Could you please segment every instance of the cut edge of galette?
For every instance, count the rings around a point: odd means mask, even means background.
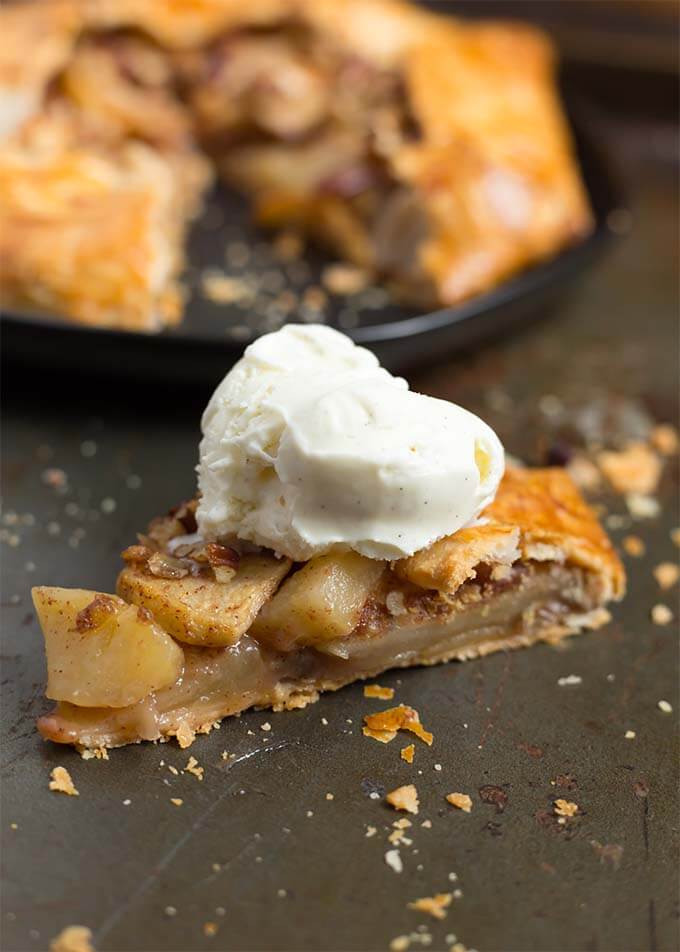
[[[39,733],[49,740],[90,748],[113,747],[139,741],[177,739],[183,747],[224,718],[252,707],[282,710],[305,707],[322,693],[397,668],[476,658],[492,652],[559,640],[602,625],[609,619],[607,604],[624,596],[624,569],[606,534],[564,470],[512,468],[506,472],[495,499],[475,525],[443,538],[412,556],[393,562],[374,561],[351,551],[331,551],[301,564],[229,539],[206,543],[196,537],[195,500],[154,521],[137,543],[125,549],[116,595],[79,590],[39,587],[32,593],[46,642],[48,675],[47,696],[57,702],[55,709],[38,720]]]

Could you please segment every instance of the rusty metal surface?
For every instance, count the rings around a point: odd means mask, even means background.
[[[661,595],[651,573],[655,564],[678,556],[668,534],[677,524],[678,465],[667,464],[659,495],[663,508],[660,517],[612,530],[616,540],[632,530],[648,545],[645,558],[627,559],[631,592],[603,631],[572,640],[562,651],[545,646],[471,662],[384,676],[400,701],[414,705],[436,737],[431,749],[419,744],[412,768],[399,760],[399,741],[385,747],[361,736],[361,715],[382,705],[351,686],[298,713],[248,713],[198,741],[190,751],[205,769],[204,781],[159,765],[185,766],[188,754],[173,745],[143,745],[112,752],[109,761],[83,761],[76,752],[41,742],[33,722],[44,709],[42,644],[28,594],[34,582],[108,589],[118,568],[118,552],[148,518],[191,493],[202,392],[153,388],[119,393],[108,383],[6,373],[4,419],[2,726],[2,948],[8,952],[41,949],[67,924],[88,925],[98,950],[384,950],[396,936],[411,935],[411,949],[447,949],[457,941],[478,950],[673,950],[678,939],[677,629],[650,623],[652,604],[677,602],[677,591]],[[677,414],[677,197],[675,168],[625,148],[625,136],[614,144],[634,195],[632,233],[565,300],[559,317],[475,354],[433,368],[412,381],[421,389],[459,401],[480,413],[497,428],[509,451],[533,462],[588,435],[610,437]],[[396,874],[384,861],[394,816],[374,794],[413,780],[422,804],[400,852],[404,871]],[[442,922],[407,907],[418,897],[460,890]],[[48,792],[49,772],[57,763],[68,767],[81,794],[77,799]],[[580,816],[560,826],[550,812],[557,795],[579,803]],[[443,796],[453,790],[470,793],[475,803],[470,815],[451,810]],[[59,467],[69,476],[64,496],[42,482],[45,467]],[[658,708],[660,698],[675,706],[670,716]],[[567,675],[579,676],[580,684],[557,685]]]

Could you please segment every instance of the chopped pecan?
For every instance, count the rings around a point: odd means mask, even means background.
[[[164,553],[156,552],[148,559],[147,568],[149,572],[155,576],[167,579],[180,579],[190,574],[190,567],[182,560]]]
[[[116,603],[113,597],[102,594],[98,594],[85,608],[76,615],[75,624],[76,630],[82,633],[98,628],[104,623],[106,619],[116,611]]]
[[[180,545],[176,548],[174,553],[177,557],[190,559],[201,566],[210,566],[216,579],[220,583],[225,583],[231,580],[236,573],[240,559],[240,555],[234,548],[213,542]]]
[[[180,522],[186,534],[194,534],[197,530],[196,511],[198,503],[197,499],[183,502],[169,511],[169,516]]]
[[[125,562],[134,563],[147,563],[149,559],[153,554],[154,550],[147,546],[139,544],[135,544],[127,547],[121,554],[122,557]]]

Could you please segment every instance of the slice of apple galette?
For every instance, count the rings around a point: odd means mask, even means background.
[[[551,642],[603,624],[607,619],[606,602],[622,597],[625,583],[622,565],[605,533],[564,470],[509,469],[477,525],[462,529],[407,557],[392,561],[367,558],[355,551],[332,550],[299,564],[268,550],[195,541],[195,501],[154,522],[138,544],[125,549],[116,595],[42,587],[32,593],[46,640],[48,671],[47,695],[58,703],[53,712],[39,719],[40,734],[53,741],[96,747],[172,737],[186,743],[224,717],[254,706],[279,710],[305,706],[324,692],[393,668],[474,658],[496,650],[527,646],[541,640]]]
[[[606,621],[605,603],[624,594],[624,572],[608,538],[564,470],[504,469],[503,445],[488,424],[459,406],[411,391],[406,382],[380,367],[375,355],[329,327],[290,325],[253,343],[216,389],[202,417],[197,498],[159,519],[125,551],[116,596],[38,587],[33,594],[47,643],[48,693],[59,705],[38,723],[41,733],[52,740],[95,747],[176,736],[182,744],[223,717],[255,706],[279,709],[303,706],[319,694],[392,668],[474,657],[498,649],[556,640]]]

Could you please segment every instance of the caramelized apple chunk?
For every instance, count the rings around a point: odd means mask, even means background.
[[[210,576],[194,575],[172,578],[159,577],[146,571],[145,567],[131,563],[118,576],[117,593],[126,600],[149,610],[157,622],[176,639],[184,643],[202,646],[219,647],[235,644],[248,629],[260,608],[273,594],[290,567],[290,559],[276,559],[273,555],[245,555],[240,560],[237,571],[231,580],[221,582]]]
[[[266,642],[281,650],[288,650],[299,645],[314,645],[349,635],[358,623],[363,608],[385,570],[386,563],[370,559],[353,552],[341,552],[327,554],[310,560],[284,583],[276,594],[263,608],[253,623],[250,633],[259,640]]]
[[[184,659],[182,648],[142,609],[128,604],[116,596],[84,590],[47,587],[37,587],[32,590],[33,600],[45,638],[48,674],[47,697],[85,707],[125,707],[138,702],[152,692],[175,683],[182,671]]]

